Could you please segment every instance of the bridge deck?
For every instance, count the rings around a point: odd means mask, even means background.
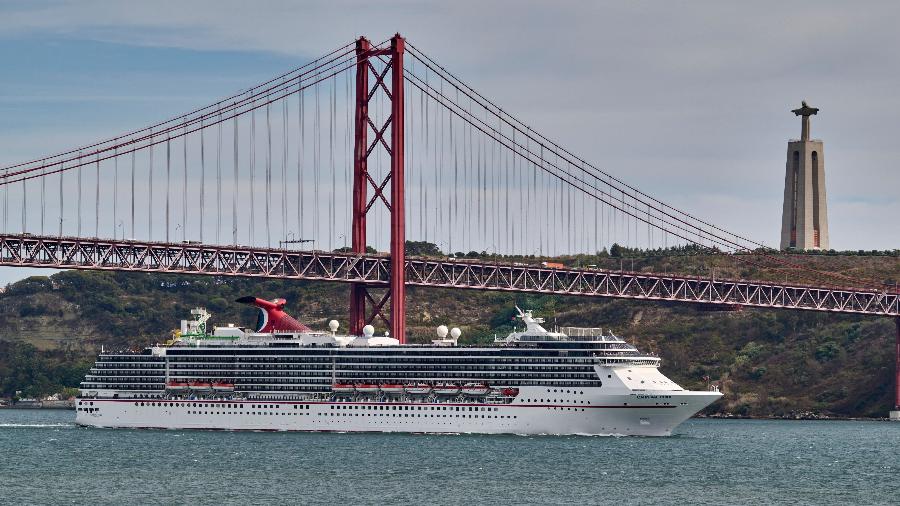
[[[405,263],[407,285],[618,298],[756,307],[794,309],[879,316],[900,316],[900,304],[897,293],[854,288],[819,287],[743,280],[711,279],[670,275],[589,269],[555,269],[538,266],[460,260],[407,257]],[[318,251],[299,251],[245,247],[219,247],[186,243],[166,243],[25,235],[0,235],[0,265],[73,269],[129,271],[355,282],[386,286],[390,280],[390,258],[385,255],[359,255]]]

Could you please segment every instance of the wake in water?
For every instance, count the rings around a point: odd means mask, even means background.
[[[46,423],[42,424],[38,423],[0,423],[0,428],[58,428],[62,427],[69,428],[74,428],[76,424],[70,423]]]

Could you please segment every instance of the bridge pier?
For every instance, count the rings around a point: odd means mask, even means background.
[[[895,318],[896,330],[895,361],[895,400],[894,409],[889,414],[889,419],[893,421],[900,421],[900,317]]]

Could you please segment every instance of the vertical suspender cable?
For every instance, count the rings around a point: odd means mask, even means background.
[[[313,171],[314,180],[313,186],[314,196],[319,192],[319,185],[320,137],[320,113],[319,86],[318,82],[314,84],[315,94],[315,105],[313,127]],[[313,199],[313,236],[314,245],[319,246],[319,212],[318,199]]]
[[[452,220],[448,237],[448,249],[447,254],[453,255],[452,241],[458,227],[458,217],[459,179],[458,146],[458,135],[454,135],[453,115],[451,114],[449,118],[450,124],[450,144],[453,150],[453,165],[454,169],[452,211],[451,212]],[[457,92],[457,100],[458,98],[458,90]]]
[[[467,181],[467,197],[468,195],[467,213],[468,217],[467,222],[467,228],[468,236],[466,246],[470,251],[474,249],[475,242],[472,236],[476,229],[477,224],[473,224],[473,219],[477,210],[477,177],[476,179],[477,168],[475,165],[475,149],[473,139],[473,131],[472,124],[467,122],[468,132],[468,145],[467,150],[468,154],[467,175],[467,179],[471,178],[473,181]],[[472,101],[470,97],[469,102],[470,109]]]
[[[99,237],[99,218],[100,196],[100,157],[98,153],[95,166],[95,233],[94,237]]]
[[[425,225],[423,214],[425,207],[427,204],[423,198],[424,190],[424,171],[423,160],[427,155],[427,148],[424,141],[424,133],[427,126],[425,122],[425,104],[424,93],[420,88],[419,93],[420,97],[419,106],[419,122],[418,129],[420,142],[425,150],[425,157],[420,153],[418,161],[419,190],[418,195],[419,203],[418,208],[420,211],[417,216],[419,225],[419,238],[423,238]]]
[[[552,200],[553,188],[550,183],[549,177],[543,169],[544,165],[544,147],[541,143],[538,163],[542,173],[542,177],[546,182],[548,184],[543,184],[544,192],[545,208],[548,213],[547,218],[550,219],[552,215],[551,213],[553,209]],[[543,258],[545,251],[547,255],[551,255],[551,246],[556,233],[552,234],[548,234],[547,239],[546,250],[543,247],[543,242],[542,244],[540,254]],[[555,231],[557,224],[551,220],[551,225]],[[536,192],[538,187],[536,182],[535,187]]]
[[[555,253],[556,256],[567,252],[566,248],[569,238],[569,229],[566,217],[568,206],[568,187],[563,182],[561,178],[555,178],[554,183],[558,189],[557,197],[558,205],[558,216],[559,236]],[[556,155],[555,151],[551,151],[548,155],[548,166],[558,165],[558,154],[556,162],[550,163],[549,156]]]
[[[525,203],[525,194],[521,166],[519,162],[519,157],[514,149],[512,160],[514,177],[516,181],[516,191],[513,196],[519,202],[519,213],[518,215],[520,222],[518,227],[513,226],[510,230],[511,244],[511,253],[519,252],[518,243],[518,236],[515,230],[519,228],[524,229],[527,225],[528,221],[526,216],[524,207]],[[515,142],[515,137],[513,137],[513,146],[518,146]],[[523,255],[530,252],[521,251]],[[515,130],[513,130],[512,135],[515,136]]]
[[[510,216],[510,193],[511,179],[514,179],[515,175],[510,170],[510,154],[508,150],[504,150],[504,168],[505,182],[503,190],[504,190],[504,203],[505,215],[503,231],[503,235],[505,246],[504,250],[508,253],[511,251],[510,246],[512,242],[511,231],[509,226]]]
[[[118,177],[119,173],[118,168],[118,159],[117,148],[115,148],[114,153],[114,170],[113,193],[113,238],[115,239],[117,234],[116,228],[118,224],[118,220],[117,213],[118,213],[117,206],[118,182]]]
[[[59,182],[59,236],[62,237],[63,233],[64,197],[64,173],[65,173],[63,164],[61,161],[60,165],[60,169],[59,173],[60,177]]]
[[[496,199],[491,195],[491,191],[495,189],[495,183],[494,178],[496,171],[496,167],[494,163],[494,156],[496,145],[496,141],[489,136],[485,136],[484,170],[485,180],[484,178],[485,190],[484,196],[485,202],[486,234],[485,241],[487,250],[493,251],[497,221],[498,217],[495,207]],[[487,121],[487,111],[484,111],[485,116],[483,120]]]
[[[199,225],[199,239],[202,244],[203,242],[205,206],[205,195],[206,191],[205,178],[205,129],[202,118],[201,120],[200,127],[200,156],[201,162],[200,189],[199,204],[200,208]]]
[[[483,211],[482,215],[482,219],[484,223],[481,248],[483,251],[488,249],[490,245],[489,239],[490,235],[490,230],[491,218],[488,214],[489,210],[487,196],[488,180],[490,176],[488,172],[488,145],[489,139],[482,133],[479,137],[479,152],[482,178],[481,179],[481,189],[480,200],[483,204],[482,207]]]
[[[135,195],[136,154],[136,150],[131,150],[131,188],[130,211],[131,211],[130,218],[130,230],[131,238],[136,238],[135,227]]]
[[[575,206],[573,190],[574,189],[572,184],[566,184],[567,216],[567,221],[569,237],[567,243],[568,249],[564,252],[573,254],[577,252],[577,240],[575,236],[575,229],[573,220],[574,206]],[[560,163],[560,158],[558,153],[556,153],[556,157],[557,167]],[[566,175],[569,176],[568,165],[566,165]]]
[[[170,197],[171,175],[171,153],[170,138],[167,134],[166,145],[166,180],[165,203],[165,242],[170,243]]]
[[[26,233],[27,229],[27,188],[26,186],[27,178],[22,178],[22,210],[21,214],[22,226],[22,234]]]
[[[594,213],[594,252],[597,253],[600,251],[600,232],[602,229],[601,216],[598,211],[599,207],[599,199],[591,199],[593,200],[592,204]]]
[[[45,224],[46,202],[46,183],[47,177],[45,176],[40,178],[41,180],[41,208],[40,231],[41,235],[45,235]]]
[[[232,245],[238,245],[238,226],[237,203],[237,199],[240,186],[239,171],[239,125],[238,114],[233,117],[233,169],[232,194]]]
[[[78,237],[81,237],[81,225],[82,203],[82,175],[83,169],[81,161],[81,154],[80,152],[78,157],[77,180],[77,226],[76,228]],[[6,230],[6,223],[7,213],[6,206],[8,205],[4,197],[4,230]],[[6,186],[4,186],[4,191],[6,195]]]
[[[216,232],[215,236],[217,245],[221,244],[220,240],[222,216],[222,189],[221,168],[222,146],[222,116],[221,111],[218,113],[217,128],[216,166],[217,187],[216,196],[216,204],[217,208],[216,217]]]
[[[512,247],[513,237],[510,222],[515,219],[515,211],[512,210],[513,204],[511,199],[515,199],[515,190],[518,183],[518,179],[512,161],[516,155],[515,151],[503,150],[502,152],[504,160],[504,199],[503,208],[505,212],[502,234],[504,246],[503,249],[505,255],[510,255],[516,251]]]
[[[426,161],[431,159],[430,146],[430,133],[431,129],[430,110],[430,98],[425,100],[424,138],[425,154]],[[427,181],[423,193],[424,198],[423,213],[423,238],[427,243],[429,236],[429,229],[428,210],[431,203],[428,198],[428,186],[431,181]],[[429,74],[426,68],[425,81],[427,86],[429,78]],[[430,172],[433,177],[436,167],[433,167]]]
[[[606,203],[605,211],[606,215],[606,242],[611,251],[612,246],[615,242],[615,227],[614,206],[610,203]],[[611,190],[612,189],[608,190],[610,197],[612,196]]]
[[[282,159],[281,182],[280,184],[282,196],[282,235],[283,240],[287,240],[287,174],[288,152],[288,100],[286,96],[282,101]]]
[[[409,155],[405,165],[411,169],[404,172],[410,183],[404,186],[408,189],[414,188],[415,183],[416,169],[415,146],[415,138],[413,134],[407,137],[411,142],[405,143],[409,151]],[[415,229],[415,222],[416,218],[420,218],[420,214],[412,211],[415,209],[421,209],[421,193],[419,188],[419,191],[408,191],[407,193],[410,197],[411,205],[407,209],[409,216],[407,220],[407,230],[410,232]],[[412,89],[410,88],[411,93],[404,92],[404,98],[408,101],[408,105],[404,105],[404,110],[408,117],[405,124],[410,132],[416,132],[415,114],[413,104],[414,99]],[[412,63],[406,72],[414,73]],[[407,235],[414,235],[420,239],[420,234],[411,233]],[[418,202],[411,201],[418,198]]]
[[[483,239],[485,236],[485,220],[482,211],[483,205],[482,182],[483,177],[482,172],[482,149],[483,139],[480,134],[478,137],[478,145],[476,149],[476,194],[477,204],[476,219],[478,226],[479,238]],[[479,245],[483,247],[483,244]]]
[[[297,216],[298,238],[301,239],[305,237],[303,231],[304,205],[303,170],[302,172],[303,163],[305,135],[303,108],[304,99],[301,86],[298,82],[298,126],[300,139],[298,145],[297,174],[297,189],[299,201],[297,207]]]
[[[629,222],[629,214],[624,211],[620,211],[621,217],[621,223],[623,235],[623,241],[626,247],[631,247],[630,234],[631,230],[631,226]],[[621,192],[620,195],[623,203],[623,205],[627,205],[626,200],[627,198],[624,192]]]
[[[353,154],[353,119],[355,110],[351,105],[351,79],[352,73],[348,70],[345,74],[345,104],[346,116],[345,129],[346,135],[345,162],[345,166],[346,189],[348,193],[347,200],[349,202],[352,195],[352,175],[354,159]],[[347,220],[345,233],[349,233],[352,221],[351,213],[348,213],[345,219]],[[344,240],[344,246],[348,245],[349,237],[345,235]]]
[[[493,143],[491,168],[495,176],[493,181],[494,185],[492,198],[494,210],[493,214],[495,222],[494,230],[495,248],[494,254],[498,254],[502,247],[502,236],[505,231],[501,228],[503,211],[501,207],[503,194],[503,187],[505,180],[505,173],[502,162],[502,147],[499,142],[495,139]]]
[[[250,244],[255,246],[255,197],[256,191],[255,180],[256,158],[256,114],[255,109],[250,112],[251,119],[250,132],[250,212],[249,235]]]
[[[435,133],[440,135],[440,141],[435,143],[435,168],[437,172],[437,184],[435,194],[438,207],[437,214],[437,231],[435,235],[435,243],[447,236],[444,227],[444,223],[443,216],[445,211],[442,200],[446,192],[445,186],[443,182],[444,140],[444,127],[445,107],[440,107],[440,115],[434,115],[437,121],[439,116],[439,128],[435,129]],[[438,85],[443,93],[443,80]],[[436,107],[440,103],[436,101]]]
[[[188,142],[187,127],[186,125],[184,129],[184,134],[182,138],[183,150],[183,176],[182,199],[182,241],[186,241],[186,231],[188,227],[187,218],[187,213],[188,199],[187,195],[188,183],[188,157],[187,153],[188,149],[187,144]]]
[[[153,156],[154,148],[152,144],[152,130],[150,134],[149,161],[149,168],[148,172],[149,176],[149,181],[148,216],[148,240],[152,241],[152,229],[153,219],[152,221],[153,209]]]
[[[469,244],[469,235],[471,232],[471,209],[470,182],[471,152],[469,138],[469,123],[463,122],[461,128],[463,172],[462,177],[463,205],[462,248],[457,248],[464,252]]]
[[[271,190],[272,147],[271,123],[270,116],[270,104],[266,104],[266,111],[267,145],[266,163],[265,196],[265,211],[266,231],[267,247],[271,249],[271,235],[270,212]]]
[[[330,229],[328,235],[328,250],[333,249],[333,242],[335,227],[335,203],[336,181],[336,174],[334,154],[335,120],[336,82],[332,77],[331,84],[333,85],[329,91],[329,157],[331,176],[330,201],[329,204],[329,217]]]
[[[415,214],[413,210],[418,208],[415,201],[418,192],[412,190],[415,184],[415,169],[414,146],[415,138],[411,135],[404,138],[410,141],[403,144],[406,151],[404,163],[408,170],[404,171],[405,182],[403,187],[407,189],[408,201],[412,204],[404,207],[406,215],[404,219],[406,224],[406,236],[419,238],[414,231],[415,227],[414,218]],[[404,81],[404,125],[407,130],[414,133],[415,129],[414,114],[412,104],[414,99],[411,88]],[[404,72],[410,73],[414,73],[412,64],[409,64]]]

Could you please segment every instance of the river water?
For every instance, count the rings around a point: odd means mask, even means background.
[[[721,420],[690,420],[667,438],[297,433],[284,433],[95,429],[74,426],[72,411],[42,410],[0,410],[0,503],[19,504],[338,504],[675,504],[900,504],[900,422]]]

